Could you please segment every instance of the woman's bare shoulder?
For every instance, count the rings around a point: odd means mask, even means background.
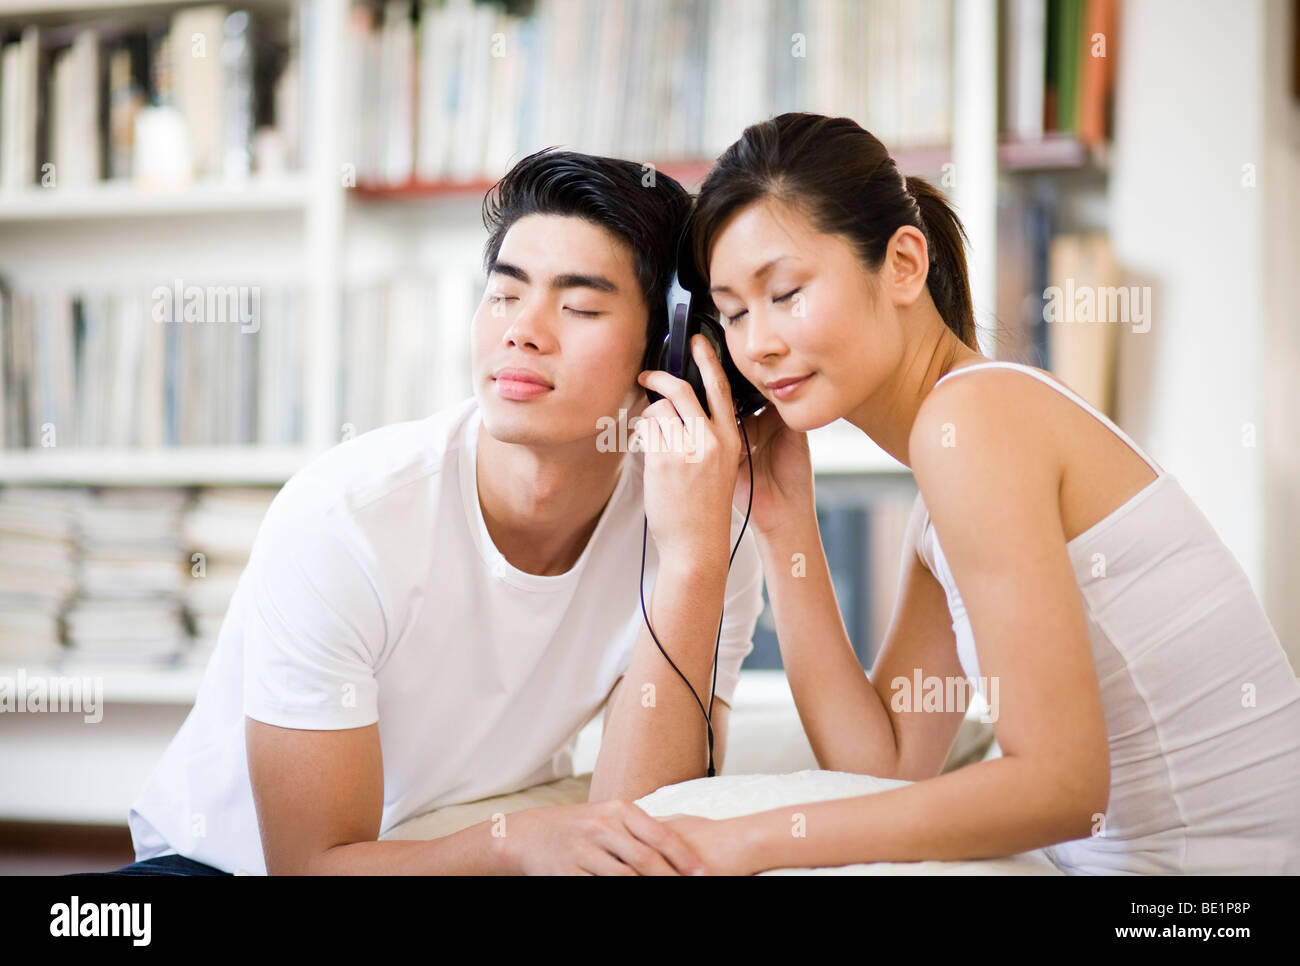
[[[992,368],[946,381],[934,388],[919,408],[909,440],[909,461],[926,509],[940,531],[958,525],[980,526],[1003,503],[1028,505],[1050,500],[1055,506],[1062,474],[1060,414],[1045,397],[1061,395],[1012,369]]]
[[[1051,426],[1060,419],[1060,411],[1051,397],[1063,405],[1072,405],[1061,393],[1024,371],[1031,370],[1065,388],[1064,384],[1043,370],[1027,366],[1023,369],[975,363],[954,368],[949,373],[962,373],[959,377],[941,379],[926,396],[918,410],[911,434],[911,441],[933,439],[938,435],[955,445],[962,425],[975,426],[987,420],[1006,420],[1008,426],[1030,439],[1044,444],[1052,436]],[[963,373],[964,369],[980,367],[976,372]]]

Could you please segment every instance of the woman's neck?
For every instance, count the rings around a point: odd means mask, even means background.
[[[931,304],[929,313],[921,320],[903,320],[903,331],[921,332],[920,337],[904,345],[899,364],[868,397],[844,418],[868,435],[874,442],[905,465],[910,466],[908,442],[920,406],[938,380],[954,368],[969,363],[988,360],[978,352],[969,348],[945,325]]]

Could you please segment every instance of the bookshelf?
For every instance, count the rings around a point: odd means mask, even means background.
[[[1072,135],[1055,133],[1036,140],[1002,139],[996,145],[999,172],[1009,175],[1040,172],[1104,171],[1108,164],[1105,146],[1088,146]],[[352,194],[359,203],[415,200],[428,201],[469,196],[480,198],[493,185],[490,180],[453,181],[449,180],[423,181],[413,179],[403,184],[361,183]],[[945,146],[929,147],[905,147],[890,153],[904,173],[933,177],[942,173],[943,166],[953,160],[952,148]],[[710,166],[709,160],[693,162],[669,162],[656,166],[658,170],[675,178],[692,191],[697,191]]]
[[[429,177],[414,173],[397,181],[361,176],[348,188],[339,175],[354,145],[348,122],[363,85],[357,83],[350,0],[263,0],[245,5],[268,17],[300,18],[311,47],[302,51],[301,165],[286,170],[159,190],[111,180],[83,187],[0,191],[0,274],[29,287],[65,282],[71,264],[88,285],[108,285],[148,264],[157,278],[201,278],[216,273],[297,283],[305,294],[303,335],[311,344],[310,363],[303,372],[301,440],[277,444],[74,447],[0,449],[0,487],[168,487],[279,486],[307,462],[339,441],[342,418],[338,373],[349,357],[344,330],[347,291],[395,269],[477,276],[483,241],[479,204],[497,176],[455,173]],[[960,212],[974,238],[991,232],[999,179],[1025,177],[1105,179],[1107,152],[1067,134],[970,140],[955,125],[943,140],[898,140],[881,132],[903,171],[936,179],[954,162],[962,168],[968,208]],[[69,663],[28,672],[101,675],[105,702],[122,730],[97,732],[97,748],[133,775],[155,760],[197,694],[202,668],[197,665],[108,667]],[[809,435],[815,471],[829,482],[851,484],[864,475],[888,486],[907,484],[910,471],[849,426],[829,426]],[[161,0],[71,0],[47,3],[0,0],[0,30],[30,23],[54,27],[115,17],[140,21],[195,4]],[[998,91],[997,67],[970,56],[954,58],[949,70],[955,105],[981,104],[986,116]],[[49,715],[41,723],[40,760],[77,762],[81,732],[67,716]],[[717,151],[664,156],[655,166],[695,191]],[[121,823],[123,808],[108,793],[81,810],[69,803],[40,817]],[[977,2],[966,13],[988,34],[996,17],[993,3]],[[577,138],[547,137],[544,143],[572,143],[580,149],[631,157],[657,155],[589,147]],[[844,100],[842,112],[861,118],[868,102]],[[442,315],[463,326],[470,316],[465,311]],[[751,111],[745,120],[801,105]],[[987,163],[965,167],[981,151]],[[735,10],[732,0],[719,0],[720,9]]]
[[[142,190],[129,184],[107,183],[85,188],[47,190],[36,188],[6,194],[0,202],[0,224],[15,224],[87,220],[104,218],[125,219],[195,216],[238,216],[255,212],[301,213],[309,202],[309,184],[301,175],[276,178],[256,178],[245,184],[214,182],[170,190]]]
[[[104,704],[174,705],[192,706],[202,677],[203,665],[183,664],[172,667],[129,666],[67,663],[56,665],[37,665],[24,667],[27,678],[65,676],[99,678],[102,685]],[[15,676],[17,668],[5,667],[0,672],[10,677]]]
[[[295,243],[288,258],[279,244],[263,258],[254,238],[249,260],[299,278],[309,296],[308,335],[315,350],[304,388],[305,428],[300,452],[287,456],[283,449],[252,450],[241,460],[234,452],[235,475],[271,483],[287,478],[306,453],[320,451],[338,441],[341,422],[333,377],[342,354],[338,335],[343,285],[354,259],[355,238],[372,229],[384,209],[412,205],[448,236],[447,249],[469,254],[463,264],[476,263],[482,235],[473,223],[482,194],[493,183],[490,178],[419,180],[392,185],[363,181],[351,189],[342,187],[334,175],[346,141],[339,113],[328,106],[342,102],[343,77],[326,65],[344,63],[349,49],[346,31],[352,7],[346,0],[308,0],[299,8],[313,16],[317,55],[304,58],[310,99],[304,106],[315,164],[289,175],[251,177],[243,182],[198,184],[180,190],[143,190],[128,184],[105,183],[82,189],[36,189],[0,194],[0,225],[39,236],[48,244],[111,275],[115,258],[83,250],[74,234],[96,219],[119,226],[129,219],[141,223],[132,233],[200,235],[222,222],[257,216]],[[1104,160],[1071,137],[1048,137],[1034,141],[1004,141],[996,146],[998,173],[1067,171],[1098,167]],[[101,479],[167,483],[199,477],[211,460],[204,452],[140,453],[137,470],[126,467],[130,451],[105,454],[112,464]],[[137,15],[179,6],[162,0],[119,4],[90,0],[43,4],[0,2],[0,27],[28,20],[58,22],[97,12]],[[98,455],[90,452],[45,460],[44,455],[6,453],[0,459],[0,483],[37,479],[56,483],[59,466],[71,468],[66,482],[85,481],[94,475],[85,469]],[[846,448],[818,447],[818,472],[895,472],[903,468],[868,442]],[[956,156],[952,146],[903,146],[894,152],[904,171],[934,176]],[[0,267],[17,279],[41,275],[21,254],[32,239],[8,232],[0,241]],[[708,169],[707,159],[664,162],[660,167],[694,189]],[[297,6],[290,0],[267,0],[252,6],[286,14]],[[988,88],[990,78],[961,78],[954,89]],[[971,212],[965,218],[976,229],[988,213]],[[239,464],[255,462],[266,467],[252,476]],[[996,189],[986,184],[980,194],[991,196]]]
[[[45,450],[0,455],[0,483],[15,485],[39,485],[118,486],[281,485],[315,455],[312,450],[290,447],[229,447],[185,447],[181,453],[170,449],[138,450],[123,449]]]
[[[63,22],[71,15],[108,14],[120,16],[132,16],[186,5],[186,0],[0,0],[0,18],[11,19],[20,19],[31,22]],[[244,0],[238,5],[242,8],[286,8],[293,0]]]

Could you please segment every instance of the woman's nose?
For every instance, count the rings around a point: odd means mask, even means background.
[[[750,310],[745,328],[745,339],[744,350],[747,357],[755,363],[762,362],[785,351],[785,345],[763,311],[758,309]]]

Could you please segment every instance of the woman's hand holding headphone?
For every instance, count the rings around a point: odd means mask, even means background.
[[[784,422],[773,403],[757,415],[744,417],[744,425],[753,463],[753,501],[750,513],[750,524],[761,535],[766,535],[801,515],[815,514],[813,474],[807,434],[791,430]],[[749,500],[750,474],[743,445],[738,457],[734,503],[743,510]]]
[[[661,556],[672,555],[697,562],[715,563],[726,569],[731,551],[731,515],[737,459],[742,458],[743,450],[731,392],[722,366],[705,337],[696,334],[689,348],[701,373],[711,413],[706,415],[690,384],[662,370],[644,370],[638,377],[639,384],[664,396],[646,407],[634,433],[638,445],[645,453],[644,503],[649,527]]]

